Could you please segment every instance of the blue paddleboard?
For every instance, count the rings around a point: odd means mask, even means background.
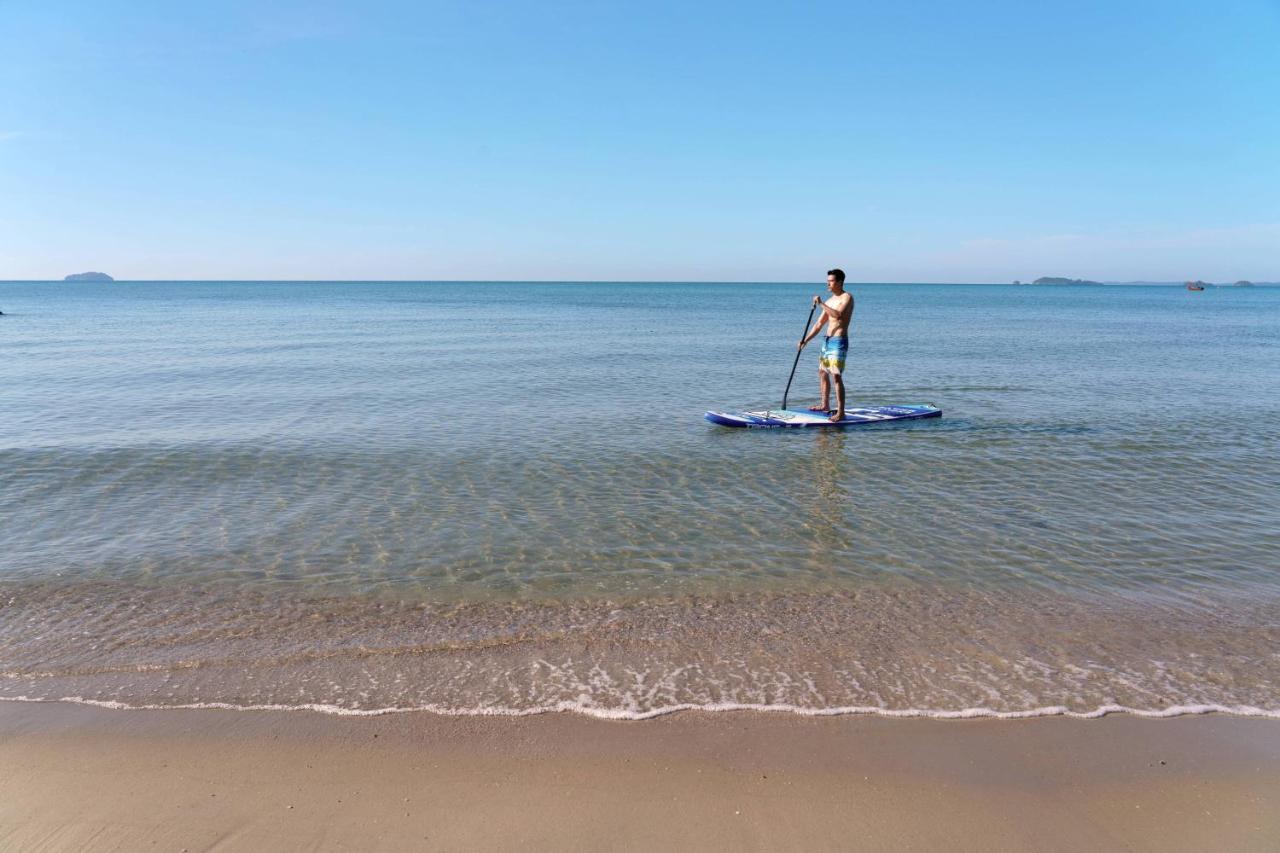
[[[917,404],[911,405],[847,408],[843,419],[837,422],[830,421],[828,413],[786,409],[742,412],[728,412],[708,411],[705,415],[706,420],[722,426],[750,428],[845,427],[887,422],[928,418],[941,416],[942,410],[930,405]]]

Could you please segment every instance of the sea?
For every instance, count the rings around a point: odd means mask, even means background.
[[[460,715],[572,712],[631,720],[687,709],[937,717],[1204,713],[1280,716],[1280,289],[852,283],[856,304],[846,376],[849,405],[936,404],[942,418],[831,430],[732,430],[705,422],[704,411],[778,407],[811,304],[824,283],[418,282],[153,282],[0,282],[0,699],[144,707],[282,708],[362,715],[418,710]],[[803,352],[790,394],[792,406],[817,400],[816,345]]]

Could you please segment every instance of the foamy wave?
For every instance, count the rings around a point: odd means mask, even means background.
[[[1015,711],[1002,711],[979,707],[954,710],[909,708],[892,709],[870,706],[815,708],[781,704],[748,704],[744,703],[680,704],[644,710],[602,708],[576,702],[560,702],[552,706],[525,708],[496,707],[458,708],[433,705],[356,709],[329,704],[239,704],[220,702],[202,702],[179,704],[137,704],[72,696],[53,698],[18,696],[0,698],[4,702],[45,703],[69,703],[123,711],[152,710],[205,710],[311,712],[348,717],[371,717],[410,713],[425,713],[456,717],[523,717],[554,713],[572,713],[603,720],[642,721],[680,712],[749,712],[784,713],[807,717],[872,716],[891,718],[968,719],[1022,719],[1055,716],[1094,720],[1114,713],[1146,718],[1168,718],[1192,715],[1218,714],[1280,719],[1280,710],[1241,705],[1201,704],[1176,705],[1158,709],[1136,708],[1115,704],[1102,705],[1090,710],[1073,710],[1063,706],[1048,706]]]
[[[199,595],[149,591],[142,602],[78,586],[42,596],[28,590],[21,606],[0,618],[0,698],[73,702],[107,708],[305,711],[352,717],[416,712],[469,717],[573,713],[600,719],[642,720],[682,711],[748,711],[805,716],[869,715],[892,718],[1015,719],[1044,716],[1093,718],[1115,713],[1158,718],[1211,713],[1280,718],[1280,600],[1201,610],[1066,599],[1027,592],[1000,596],[965,590],[866,590],[856,593],[680,597],[639,601],[503,602],[453,606],[387,606],[363,600],[273,601],[254,594],[206,602]]]

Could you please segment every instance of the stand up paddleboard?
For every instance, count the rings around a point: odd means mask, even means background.
[[[842,419],[832,422],[830,417],[835,411],[792,410],[786,407],[789,392],[814,313],[821,299],[815,295],[793,362],[792,370],[782,397],[782,407],[775,410],[736,412],[707,411],[705,419],[717,425],[742,428],[840,428],[896,421],[941,417],[942,410],[929,404],[847,408]]]
[[[753,428],[785,428],[816,427],[838,428],[888,422],[938,417],[942,414],[941,409],[930,405],[913,405],[889,406],[858,408],[847,408],[843,419],[837,422],[829,421],[829,413],[785,409],[742,412],[729,412],[707,411],[704,418],[712,423],[728,427]]]

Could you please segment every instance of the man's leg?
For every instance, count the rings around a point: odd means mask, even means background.
[[[843,419],[845,411],[845,389],[842,374],[835,374],[832,378],[835,385],[837,401],[837,408],[835,413],[831,416],[830,420],[836,422]]]
[[[817,406],[810,407],[810,411],[820,411],[824,412],[829,411],[830,387],[828,374],[825,369],[820,368],[818,372],[820,380],[821,403]]]

